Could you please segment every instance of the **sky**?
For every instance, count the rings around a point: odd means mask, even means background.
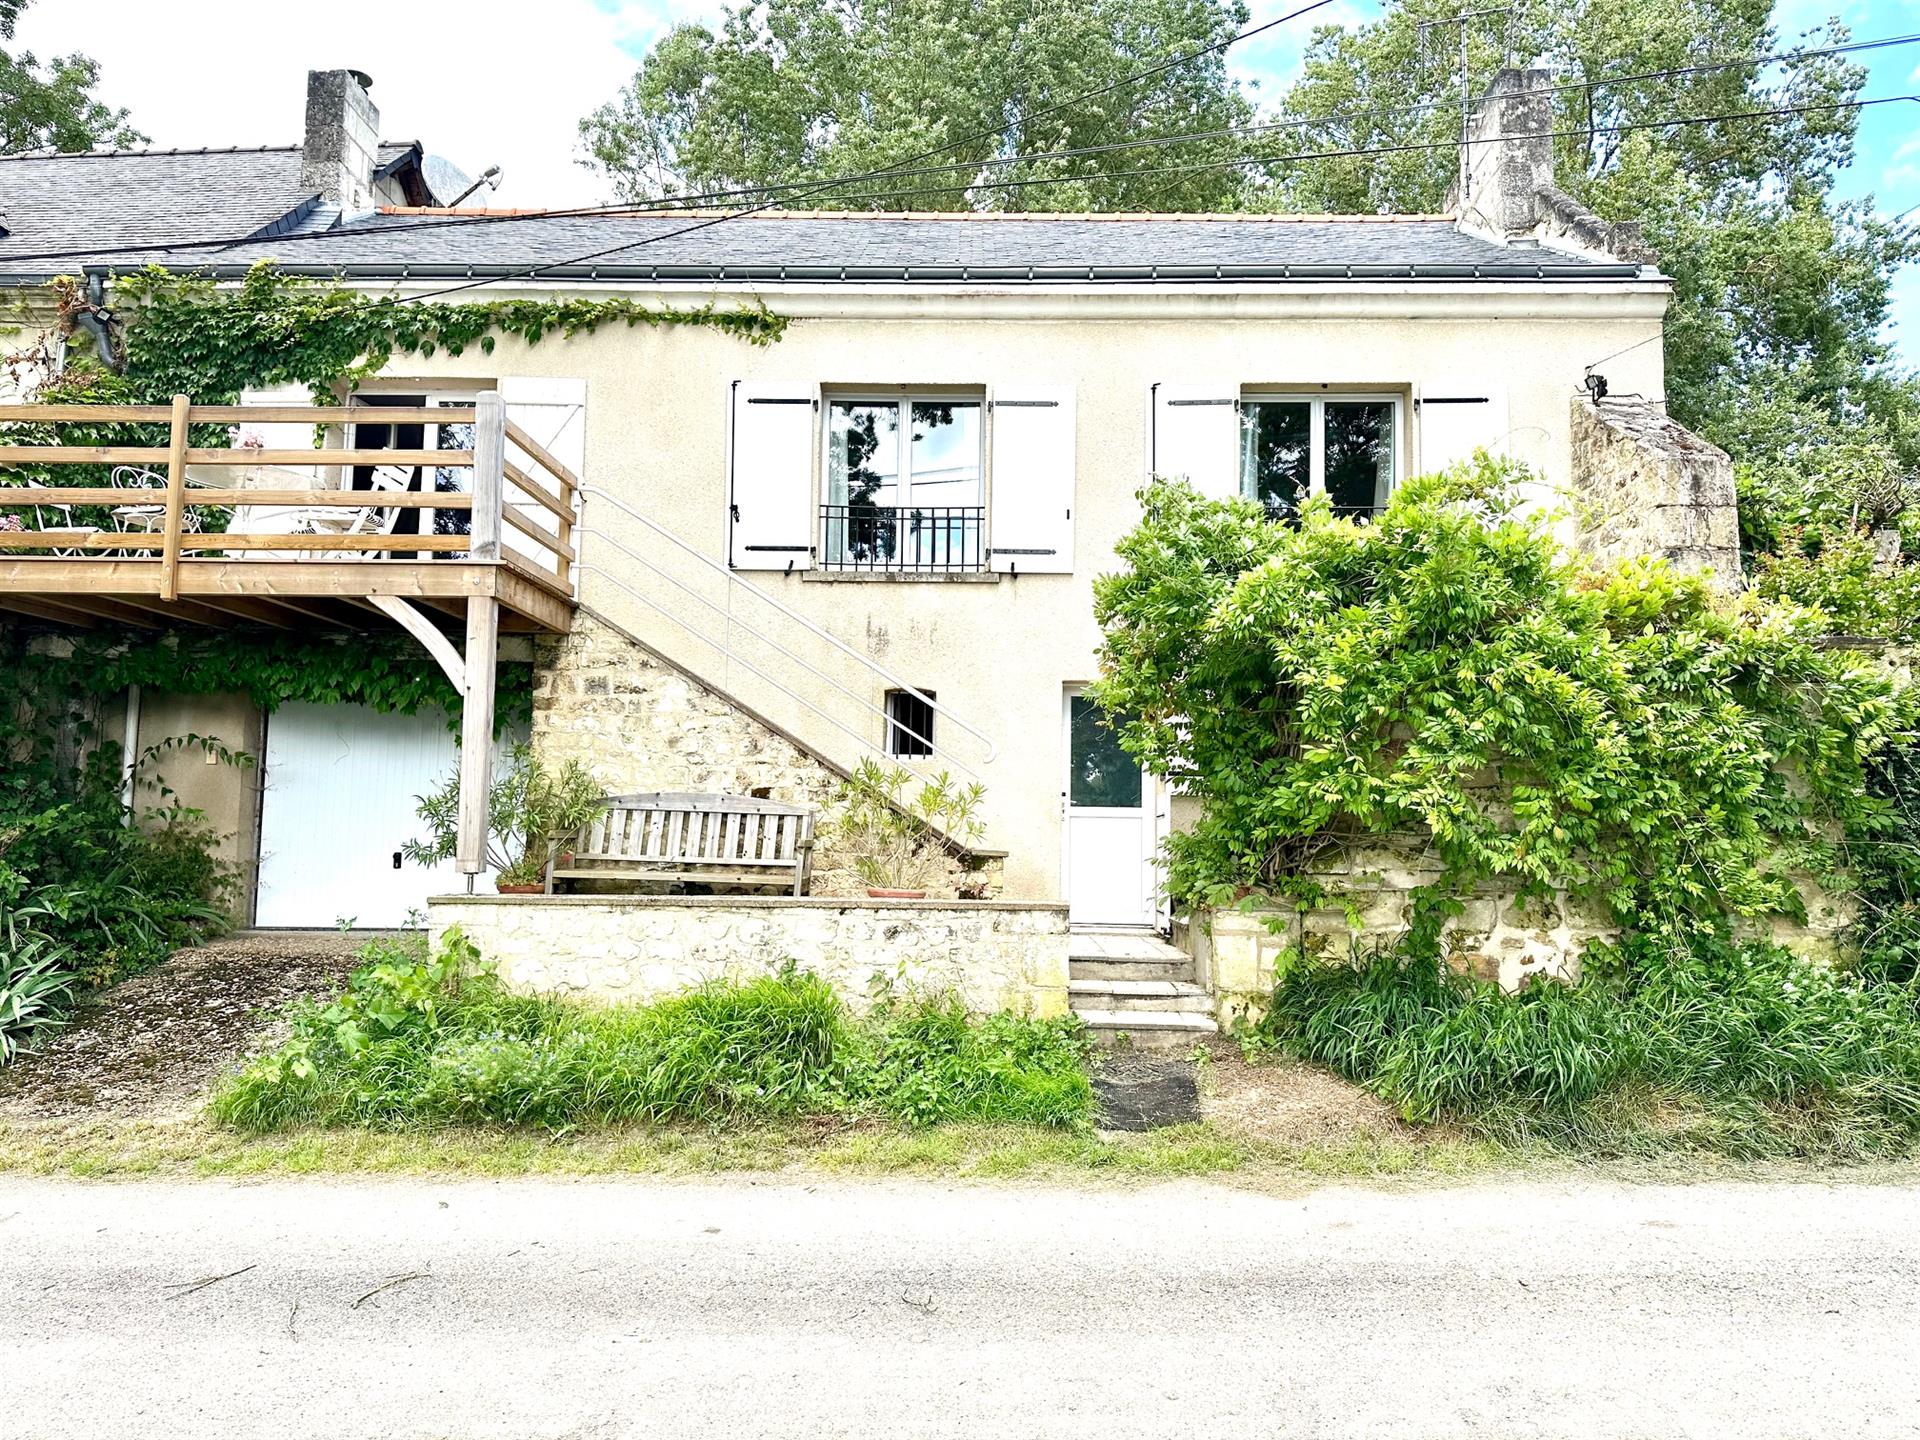
[[[419,139],[473,175],[493,164],[503,168],[500,188],[475,199],[500,206],[577,205],[608,199],[601,181],[576,163],[578,118],[620,89],[652,42],[679,20],[716,20],[720,0],[543,0],[535,7],[498,0],[325,0],[325,25],[312,26],[308,12],[255,0],[192,0],[157,11],[150,0],[33,0],[20,21],[15,44],[42,57],[82,50],[102,65],[101,98],[129,110],[134,123],[162,147],[292,144],[301,138],[306,70],[352,67],[369,73],[387,139]],[[1920,205],[1920,104],[1877,107],[1863,112],[1857,160],[1841,183],[1850,198],[1872,194],[1885,216]],[[1297,66],[1311,23],[1361,23],[1379,13],[1378,0],[1338,0],[1337,4],[1235,47],[1234,69],[1270,101],[1278,98]],[[1777,17],[1784,41],[1833,14],[1845,20],[1859,39],[1920,31],[1920,5],[1913,0],[1778,0]],[[1920,93],[1920,45],[1866,53],[1868,95]],[[1920,266],[1908,266],[1897,283],[1894,338],[1910,361],[1920,364]],[[1255,23],[1284,12],[1283,4],[1249,0]],[[284,16],[284,38],[263,16]]]

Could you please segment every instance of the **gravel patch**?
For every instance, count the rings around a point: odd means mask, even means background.
[[[177,953],[153,970],[97,994],[75,1012],[71,1023],[43,1048],[0,1070],[0,1118],[26,1122],[101,1117],[177,1120],[196,1114],[212,1081],[256,1044],[270,1038],[277,1010],[298,997],[337,991],[369,934],[315,933],[241,934]]]
[[[1435,1134],[1404,1125],[1392,1108],[1365,1090],[1325,1070],[1281,1055],[1249,1062],[1233,1042],[1218,1039],[1207,1046],[1208,1058],[1200,1081],[1202,1117],[1224,1131],[1246,1139],[1293,1145],[1335,1142],[1387,1135],[1415,1138]]]

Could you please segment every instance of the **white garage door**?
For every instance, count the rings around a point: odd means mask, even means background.
[[[405,925],[410,911],[424,911],[426,897],[465,888],[450,862],[431,868],[396,859],[404,842],[426,835],[416,813],[417,797],[438,787],[456,767],[458,747],[444,715],[436,710],[405,717],[357,706],[293,704],[276,709],[267,719],[256,924],[262,927],[330,927],[346,922],[365,929]]]

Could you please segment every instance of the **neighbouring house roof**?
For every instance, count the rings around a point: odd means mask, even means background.
[[[1464,232],[1447,216],[983,215],[768,211],[727,216],[722,212],[506,212],[390,209],[315,234],[272,237],[211,253],[165,256],[169,265],[207,265],[224,274],[266,258],[294,271],[366,278],[506,277],[539,267],[540,278],[627,281],[957,282],[1435,280],[1584,281],[1638,279],[1650,273],[1638,265],[1537,246],[1505,245]]]
[[[90,262],[131,269],[159,258],[169,246],[320,230],[339,221],[339,213],[301,183],[302,152],[299,146],[196,150],[113,150],[0,156],[0,276],[25,280],[78,272]],[[376,178],[392,178],[410,195],[428,196],[416,179],[423,150],[418,142],[382,142],[376,161]]]

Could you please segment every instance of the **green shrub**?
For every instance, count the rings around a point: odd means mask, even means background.
[[[1337,517],[1325,503],[1308,503],[1295,525],[1275,522],[1252,502],[1208,500],[1181,484],[1156,483],[1143,492],[1144,520],[1117,548],[1123,568],[1095,583],[1096,612],[1105,636],[1097,698],[1120,721],[1122,742],[1154,772],[1178,780],[1201,814],[1167,841],[1168,888],[1178,903],[1199,907],[1267,897],[1284,905],[1318,903],[1313,864],[1331,849],[1411,833],[1430,840],[1437,877],[1415,893],[1413,943],[1435,956],[1444,919],[1483,883],[1535,894],[1570,890],[1630,924],[1678,941],[1728,934],[1735,920],[1797,909],[1792,870],[1832,871],[1844,862],[1831,838],[1879,810],[1864,773],[1876,750],[1909,727],[1911,705],[1862,657],[1821,648],[1827,620],[1797,604],[1722,597],[1655,560],[1590,571],[1560,549],[1544,522],[1514,504],[1524,469],[1486,458],[1406,483],[1374,521]]]
[[[919,1125],[972,1120],[1071,1126],[1083,1122],[1092,1110],[1091,1086],[1085,1066],[1085,1042],[1078,1022],[1070,1018],[1041,1020],[1000,1013],[975,1023],[956,996],[888,996],[876,1008],[846,1083],[848,1096],[907,1123]]]
[[[1529,1133],[1617,1146],[1623,1121],[1634,1125],[1662,1106],[1715,1120],[1713,1146],[1771,1153],[1898,1152],[1920,1140],[1920,1011],[1911,985],[1875,983],[1809,963],[1770,943],[1705,944],[1690,950],[1659,950],[1642,940],[1597,950],[1578,984],[1538,980],[1511,994],[1460,975],[1432,958],[1382,950],[1351,965],[1296,961],[1284,968],[1269,1011],[1249,1039],[1322,1063],[1373,1090],[1410,1120],[1451,1122],[1498,1134]]]
[[[65,951],[46,936],[23,933],[15,935],[0,931],[0,1064],[10,1063],[20,1052],[34,1048],[65,1023],[65,1013],[72,1000],[76,982]]]
[[[1885,567],[1879,563],[1872,535],[1862,527],[1844,527],[1813,532],[1789,531],[1782,539],[1782,549],[1755,557],[1752,581],[1756,593],[1769,598],[1788,600],[1814,608],[1834,632],[1909,642],[1920,633],[1920,565],[1898,563]]]
[[[430,958],[418,939],[371,944],[342,996],[291,1008],[292,1037],[221,1082],[211,1105],[216,1120],[259,1132],[306,1124],[387,1126],[458,1121],[567,1127],[608,1123],[764,1119],[815,1113],[883,1114],[915,1125],[965,1119],[1080,1126],[1092,1113],[1077,1024],[996,1016],[974,1023],[951,998],[889,998],[869,1019],[852,1018],[827,982],[791,966],[755,979],[717,983],[650,1004],[597,1007],[516,994],[504,988],[457,932]]]

